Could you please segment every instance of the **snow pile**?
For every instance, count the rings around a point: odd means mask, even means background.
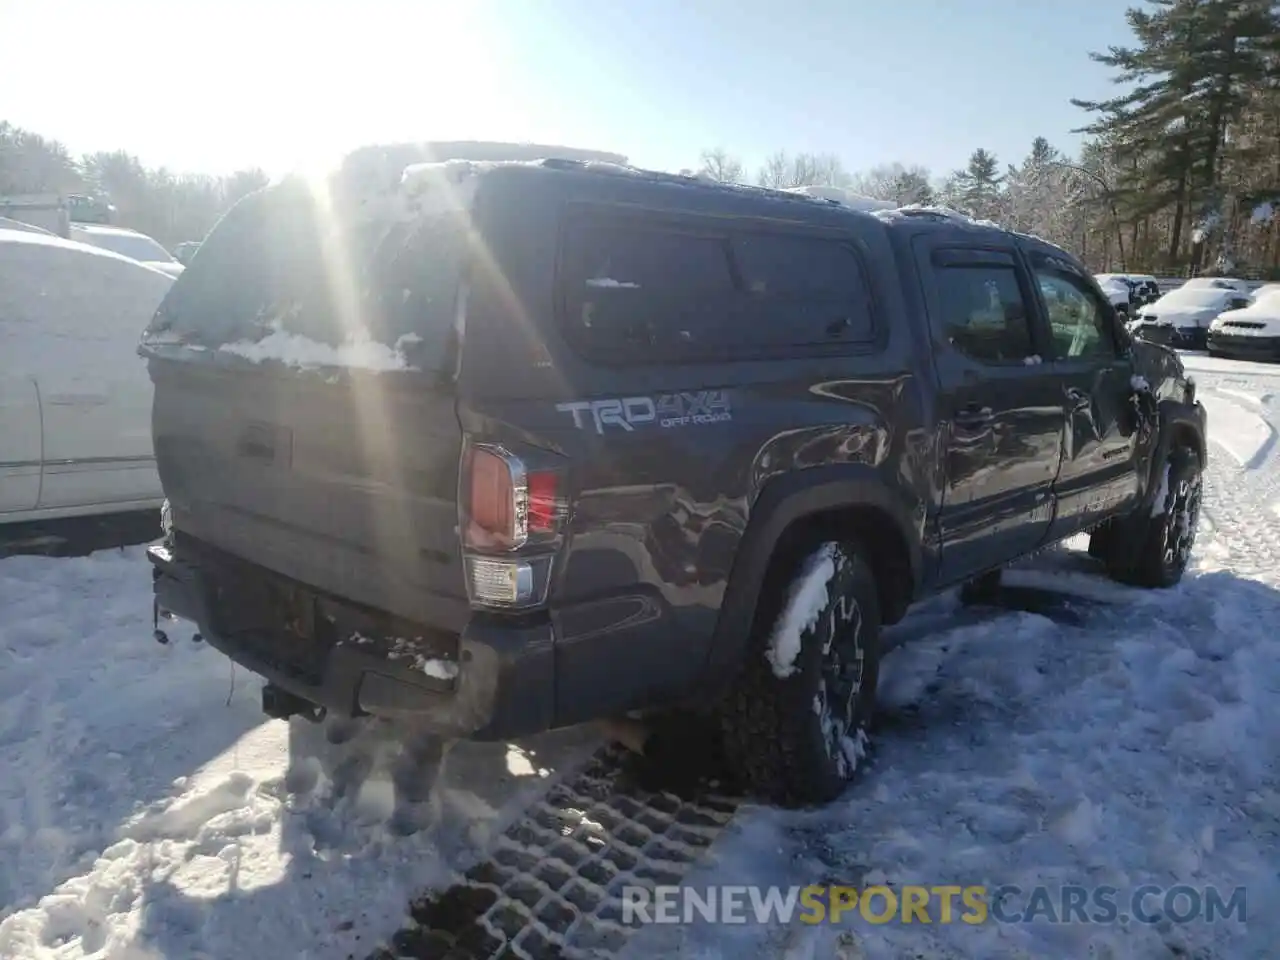
[[[297,369],[314,369],[324,367],[345,367],[380,372],[414,370],[404,357],[405,348],[421,339],[415,334],[404,334],[392,346],[372,340],[365,330],[356,331],[337,347],[285,330],[281,318],[273,318],[265,324],[270,332],[260,340],[241,340],[219,345],[219,350],[256,363],[275,361]]]
[[[807,185],[787,189],[788,192],[829,200],[858,211],[867,212],[896,209],[899,205],[892,201],[875,199],[858,194],[841,187],[820,185]]]
[[[639,284],[628,281],[620,281],[615,279],[604,277],[599,278],[590,278],[585,281],[585,285],[592,288],[613,289],[639,289]]]
[[[874,215],[887,222],[913,216],[931,216],[948,220],[963,226],[990,228],[1005,230],[1003,226],[992,221],[974,217],[949,207],[938,205],[911,204],[894,209],[876,211]]]
[[[792,676],[797,670],[795,662],[801,650],[803,634],[814,627],[822,611],[829,604],[828,585],[836,570],[836,544],[827,542],[808,558],[790,589],[787,602],[774,627],[765,655],[776,677],[783,679]]]
[[[430,677],[442,680],[454,680],[459,674],[460,668],[456,662],[437,658],[430,658],[419,656],[415,661],[415,668]]]
[[[1263,458],[1274,442],[1274,427],[1262,416],[1260,411],[1242,403],[1227,392],[1212,389],[1201,392],[1198,398],[1205,408],[1209,420],[1212,439],[1226,451],[1237,464],[1246,467],[1253,466]]]
[[[379,757],[394,745],[375,738],[351,756],[373,771],[344,794],[306,761],[289,767],[290,726],[260,713],[260,680],[233,668],[223,655],[171,628],[174,642],[162,647],[152,640],[150,569],[139,547],[68,560],[23,557],[0,560],[0,806],[0,957],[27,960],[206,957],[251,960],[304,956],[323,960],[362,957],[400,925],[410,896],[450,881],[508,821],[555,782],[552,770],[571,769],[595,743],[579,732],[537,739],[529,750],[505,744],[464,745],[451,752],[430,806],[438,819],[408,836],[394,818],[396,791]],[[426,660],[421,668],[433,675],[449,672],[450,664]]]
[[[1166,463],[1162,469],[1160,481],[1150,506],[1150,517],[1158,517],[1165,513],[1169,492],[1169,484],[1171,469],[1170,464]]]
[[[1275,204],[1269,201],[1265,201],[1254,208],[1251,215],[1251,222],[1256,225],[1269,224],[1273,219],[1275,215]]]

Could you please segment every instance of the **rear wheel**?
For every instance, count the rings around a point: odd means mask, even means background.
[[[747,661],[720,710],[726,759],[737,778],[749,792],[769,801],[790,805],[825,803],[837,797],[851,780],[866,749],[866,730],[873,712],[878,670],[880,619],[875,579],[857,544],[827,542],[797,561],[782,561],[771,571],[757,611]]]

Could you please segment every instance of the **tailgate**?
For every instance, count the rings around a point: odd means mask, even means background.
[[[166,299],[142,342],[155,388],[152,424],[157,463],[177,531],[315,589],[431,626],[457,630],[465,623],[467,607],[457,523],[457,482],[462,437],[451,374],[456,362],[456,305],[464,260],[458,214],[384,222],[343,220],[331,200],[287,183],[246,199],[214,229]]]

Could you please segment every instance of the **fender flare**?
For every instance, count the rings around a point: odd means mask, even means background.
[[[830,509],[846,507],[873,507],[889,517],[906,544],[912,575],[911,593],[914,597],[920,586],[923,562],[920,536],[914,532],[908,509],[880,473],[870,466],[845,464],[816,467],[784,474],[768,481],[750,507],[747,528],[739,544],[716,623],[704,674],[714,686],[726,682],[738,667],[749,640],[758,601],[777,544],[790,526],[806,517]]]
[[[1204,407],[1198,401],[1184,402],[1172,399],[1164,399],[1158,402],[1159,418],[1159,432],[1149,466],[1147,488],[1142,499],[1143,508],[1150,507],[1152,499],[1159,486],[1159,471],[1167,458],[1172,447],[1174,435],[1180,428],[1190,433],[1194,439],[1194,448],[1203,467],[1207,461],[1206,414]],[[1144,508],[1143,517],[1148,512]]]
[[[1150,522],[1151,505],[1160,487],[1160,473],[1172,447],[1174,435],[1179,428],[1187,430],[1194,438],[1195,450],[1203,465],[1206,461],[1206,414],[1203,406],[1197,401],[1180,401],[1166,398],[1157,403],[1159,429],[1150,458],[1146,488],[1136,506],[1125,515],[1115,519],[1114,523],[1120,534],[1119,558],[1122,566],[1131,565],[1145,541]]]

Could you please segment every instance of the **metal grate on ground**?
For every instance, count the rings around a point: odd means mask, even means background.
[[[466,872],[455,886],[414,903],[409,910],[415,922],[395,935],[390,945],[377,950],[369,960],[600,960],[615,955],[635,928],[624,923],[622,892],[627,885],[648,887],[679,883],[733,817],[740,801],[706,784],[678,792],[636,787],[624,775],[626,754],[618,747],[605,747],[575,777],[557,784],[498,839],[488,858]]]

